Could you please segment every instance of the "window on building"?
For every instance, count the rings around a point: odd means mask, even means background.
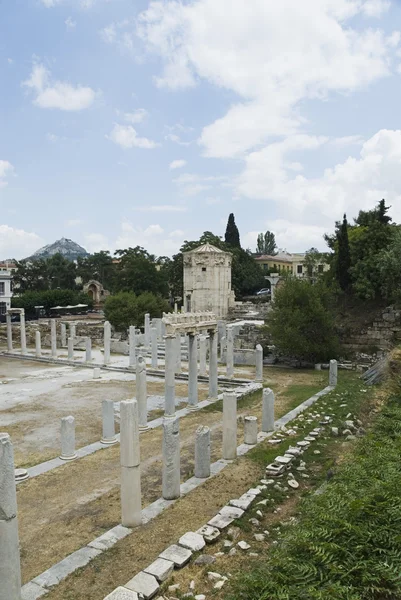
[[[5,284],[4,282],[0,282],[0,296],[4,296],[5,294]]]
[[[274,264],[274,269],[275,273],[277,270],[277,266],[278,265]]]
[[[301,265],[297,265],[297,272],[298,274],[302,274],[303,272],[303,266]]]
[[[5,302],[0,302],[0,315],[2,315],[6,314],[7,306]]]
[[[206,272],[207,268],[206,267],[202,267],[202,272]]]
[[[263,270],[266,271],[268,270],[268,265],[267,264],[263,264]]]
[[[318,273],[323,273],[324,269],[324,265],[320,264],[318,266]]]

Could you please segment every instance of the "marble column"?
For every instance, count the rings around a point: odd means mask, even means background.
[[[166,335],[164,339],[165,341],[165,417],[174,417],[175,413],[175,380],[176,358],[176,335]]]
[[[331,361],[330,359],[329,381],[329,386],[333,386],[334,388],[337,384],[338,376],[338,364],[336,360],[332,359]]]
[[[69,325],[69,337],[72,337],[74,339],[74,343],[75,343],[76,331],[76,324],[75,324],[71,322]]]
[[[164,499],[169,500],[175,499],[180,497],[180,446],[179,423],[178,416],[171,419],[163,419],[163,443],[162,458],[163,462],[162,477],[162,495]]]
[[[182,371],[181,356],[181,335],[180,333],[176,333],[176,341],[175,345],[176,349],[176,364],[175,373],[179,375]]]
[[[68,416],[61,419],[61,453],[60,458],[67,461],[74,460],[77,456],[75,450],[75,420],[73,416]]]
[[[226,372],[227,378],[234,378],[234,338],[232,329],[231,327],[227,329],[226,353]]]
[[[73,360],[74,358],[74,338],[70,337],[68,339],[68,360]]]
[[[111,334],[111,326],[110,324],[107,320],[104,324],[104,365],[108,365],[110,362],[110,356]]]
[[[36,331],[35,334],[35,353],[36,357],[40,357],[42,356],[41,347],[41,335],[40,331]]]
[[[176,302],[174,305],[174,313],[178,313],[178,306]]]
[[[198,478],[206,478],[210,476],[210,429],[206,426],[201,426],[196,430],[195,449],[195,468],[194,475]]]
[[[200,335],[199,338],[199,375],[202,376],[206,376],[207,374],[206,366],[207,362],[207,336],[205,335]]]
[[[209,399],[213,400],[218,398],[218,367],[217,344],[217,332],[213,331],[209,331]]]
[[[23,355],[27,354],[26,339],[25,318],[25,313],[23,312],[21,313],[20,314],[20,330],[21,350],[21,354]]]
[[[57,334],[56,323],[57,325],[56,319],[50,319],[51,339],[51,354],[52,358],[57,358]]]
[[[0,600],[21,600],[21,574],[18,529],[17,508],[15,474],[13,447],[8,433],[0,433]]]
[[[129,366],[133,368],[136,364],[136,356],[135,352],[136,348],[136,330],[134,326],[130,326],[129,329]]]
[[[274,424],[275,420],[274,407],[275,399],[273,391],[269,388],[263,388],[262,411],[262,432],[269,432],[274,431]]]
[[[220,359],[222,362],[223,358],[224,350],[226,346],[226,338],[227,337],[223,336],[220,341]]]
[[[263,349],[262,347],[259,343],[256,347],[255,353],[256,367],[256,372],[255,381],[258,382],[262,382],[263,380]]]
[[[197,334],[189,334],[188,337],[188,407],[190,410],[194,410],[197,408],[198,400],[198,374],[197,345]]]
[[[117,441],[115,433],[114,405],[114,403],[112,400],[102,400],[102,436],[101,443],[105,445],[111,445],[116,443]]]
[[[121,501],[122,525],[126,527],[133,527],[141,525],[141,488],[140,465],[139,422],[137,401],[120,401],[120,452],[121,474]]]
[[[258,426],[257,421],[257,417],[251,416],[246,416],[244,419],[244,443],[248,445],[256,445],[257,443]]]
[[[8,352],[13,352],[13,348],[12,329],[12,325],[11,314],[6,314],[7,332],[7,348]]]
[[[147,420],[147,392],[146,369],[146,361],[142,356],[138,356],[137,360],[136,369],[136,400],[138,405],[139,425],[139,430],[144,430],[148,429]]]
[[[150,345],[150,314],[146,313],[148,314],[145,314],[144,329],[145,342],[145,346],[148,348]]]
[[[157,328],[155,327],[151,327],[150,331],[151,341],[151,365],[153,369],[157,369],[158,367],[158,335]]]
[[[66,347],[67,345],[67,334],[66,325],[63,323],[61,323],[61,345],[62,347]]]
[[[92,360],[92,344],[91,339],[90,337],[86,337],[85,344],[86,353],[86,357],[85,360],[90,363]]]
[[[223,459],[228,460],[232,460],[236,458],[237,454],[237,395],[233,392],[225,392],[223,395]]]

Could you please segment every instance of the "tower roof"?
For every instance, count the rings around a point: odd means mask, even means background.
[[[205,244],[200,246],[191,251],[191,252],[196,253],[224,253],[222,250],[208,243]]]

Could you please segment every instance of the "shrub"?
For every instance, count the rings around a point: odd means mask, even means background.
[[[85,293],[67,289],[54,289],[56,290],[34,291],[27,291],[17,296],[13,296],[12,301],[12,308],[24,308],[27,316],[30,317],[35,316],[35,306],[43,306],[47,315],[51,315],[50,308],[57,306],[62,306],[82,304],[86,304],[89,308],[93,308],[93,300]]]
[[[132,325],[139,327],[143,326],[145,313],[149,313],[152,318],[162,316],[163,312],[168,312],[171,310],[168,302],[161,297],[150,292],[146,292],[137,296],[132,292],[120,292],[112,296],[109,296],[106,300],[104,308],[104,313],[106,318],[117,331],[123,331],[127,329]]]

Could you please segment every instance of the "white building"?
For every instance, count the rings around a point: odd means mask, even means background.
[[[12,287],[12,272],[7,266],[0,264],[0,316],[5,315],[7,310],[11,307]]]

